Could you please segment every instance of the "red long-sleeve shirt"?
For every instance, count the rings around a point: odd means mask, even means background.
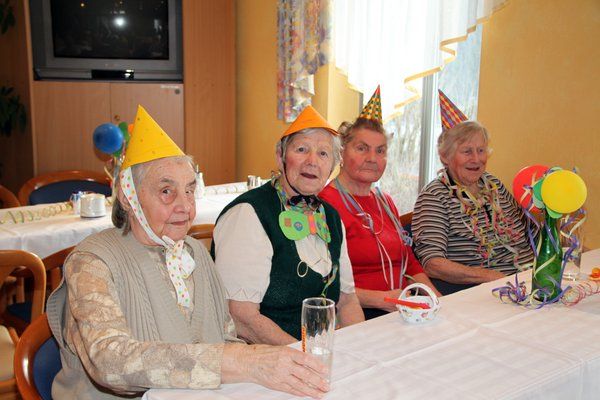
[[[387,258],[383,256],[385,272],[388,277],[389,284],[385,282],[382,266],[382,261],[375,237],[371,231],[364,226],[364,219],[349,211],[342,201],[341,196],[337,189],[331,184],[324,188],[319,197],[333,206],[338,211],[345,226],[348,251],[353,270],[355,284],[357,288],[386,291],[391,289],[391,282],[389,282],[389,268]],[[353,196],[365,212],[370,214],[374,223],[374,231],[378,233],[378,238],[387,251],[392,262],[393,277],[395,284],[395,289],[399,287],[398,283],[402,257],[408,257],[408,261],[406,274],[411,276],[424,272],[421,265],[414,255],[412,249],[404,244],[397,232],[392,221],[386,213],[383,207],[379,208],[374,194],[372,193],[368,196]],[[386,194],[391,211],[399,218],[398,212],[391,198]],[[403,280],[402,287],[407,285],[406,280]]]

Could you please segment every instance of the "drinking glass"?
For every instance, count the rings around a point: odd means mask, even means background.
[[[303,299],[301,316],[302,348],[303,351],[314,355],[321,360],[321,362],[328,366],[329,372],[327,379],[330,382],[333,357],[333,351],[335,324],[336,317],[335,312],[335,303],[333,300],[321,297]]]
[[[72,206],[73,210],[73,213],[77,215],[80,213],[80,198],[82,194],[81,192],[73,192],[70,197],[70,202]]]
[[[568,257],[563,273],[563,280],[574,281],[579,279],[584,236],[582,226],[581,216],[579,216],[574,218],[566,214],[560,221],[560,241],[563,253],[563,257]],[[569,256],[568,251],[573,244],[577,244]]]
[[[194,195],[195,199],[198,200],[205,196],[205,184],[203,178],[203,173],[198,171],[196,173],[196,187]]]

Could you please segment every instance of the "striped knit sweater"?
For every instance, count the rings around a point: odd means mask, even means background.
[[[415,253],[424,267],[431,258],[441,257],[468,266],[487,266],[480,250],[480,240],[476,238],[471,229],[471,219],[461,211],[461,203],[455,196],[450,193],[449,187],[438,178],[426,185],[419,195],[415,205],[412,226]],[[518,261],[521,266],[533,261],[533,253],[527,238],[527,222],[521,208],[502,183],[494,176],[484,172],[485,177],[498,185],[498,193],[500,205],[504,212],[514,224],[514,228],[518,233],[509,244],[519,253]],[[493,249],[489,267],[509,275],[517,271],[514,262],[514,254],[501,244],[497,244]],[[477,218],[481,221],[489,221],[489,207],[486,205],[478,210]],[[485,237],[489,240],[494,240],[493,226],[483,227]]]

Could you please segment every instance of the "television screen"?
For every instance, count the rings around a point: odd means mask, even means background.
[[[51,0],[51,16],[53,31],[54,57],[122,59],[169,59],[168,25],[168,6],[166,0],[104,1],[82,0]]]
[[[47,79],[158,80],[182,81],[182,31],[181,0],[29,0],[34,74],[35,79]]]

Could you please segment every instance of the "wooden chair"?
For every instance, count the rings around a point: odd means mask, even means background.
[[[412,237],[412,222],[413,212],[409,212],[400,216],[400,222],[404,230]]]
[[[21,296],[23,288],[17,280],[13,277],[9,277],[7,281],[5,281],[3,285],[4,289],[0,295],[2,297],[0,300],[0,310],[5,310],[5,300],[10,296],[16,295],[17,296]],[[21,205],[19,201],[15,195],[8,189],[0,184],[0,209],[7,208],[18,207]]]
[[[26,251],[18,250],[0,250],[0,282],[5,282],[7,277],[15,272],[19,274],[22,269],[26,269],[30,270],[33,277],[33,289],[31,306],[29,307],[31,319],[36,317],[43,313],[45,301],[46,287],[46,273],[44,265],[41,259],[34,254]],[[1,322],[5,324],[16,328],[18,332],[22,332],[27,324],[22,322],[19,318],[13,318],[8,312],[4,312],[0,318]]]
[[[21,337],[16,346],[13,366],[17,386],[23,400],[34,400],[51,399],[51,387],[54,378],[61,368],[61,364],[59,348],[56,341],[53,337],[49,326],[46,314],[42,314],[33,321]]]
[[[400,222],[403,227],[405,227],[411,225],[412,222],[413,212],[409,212],[400,216]]]
[[[17,343],[19,339],[14,329],[0,325],[0,400],[19,399],[16,381],[14,375],[14,370],[12,366],[12,361],[14,357],[15,349]]]
[[[212,240],[212,236],[214,228],[214,224],[200,224],[198,225],[193,225],[188,232],[188,235],[193,237],[198,240],[202,242],[202,244],[210,250]]]
[[[45,268],[47,276],[48,288],[50,293],[56,289],[60,283],[62,279],[62,267],[64,263],[66,258],[73,250],[75,246],[69,247],[54,253],[44,258],[43,261]]]
[[[18,198],[22,205],[52,203],[64,201],[68,200],[73,192],[82,191],[92,191],[104,194],[108,196],[111,192],[111,182],[108,176],[104,173],[92,171],[78,170],[73,170],[69,171],[62,171],[39,175],[31,179],[24,184],[19,191]]]
[[[44,266],[42,260],[34,254],[20,250],[0,250],[0,282],[5,282],[6,278],[15,270],[24,267],[31,270],[34,278],[33,299],[31,309],[31,315],[36,318],[43,313],[45,298],[46,275]],[[13,381],[11,384],[11,377],[0,382],[0,399],[15,398],[17,391]],[[10,351],[10,344],[4,335],[4,350]],[[10,333],[11,341],[16,342],[15,334]],[[6,370],[3,375],[7,377]]]
[[[15,195],[9,190],[5,187],[1,185],[0,186],[0,208],[5,208],[18,207],[21,205],[19,201]]]
[[[73,250],[75,246],[71,246],[47,256],[42,260],[46,273],[46,293],[50,293],[58,287],[62,278],[62,267],[66,258]],[[27,302],[23,299],[7,306],[7,310],[2,314],[2,319],[12,326],[16,328],[18,332],[22,333],[33,319],[30,313],[31,307],[31,303]],[[12,273],[12,276],[22,281],[33,276],[31,271],[26,269],[21,269]]]

